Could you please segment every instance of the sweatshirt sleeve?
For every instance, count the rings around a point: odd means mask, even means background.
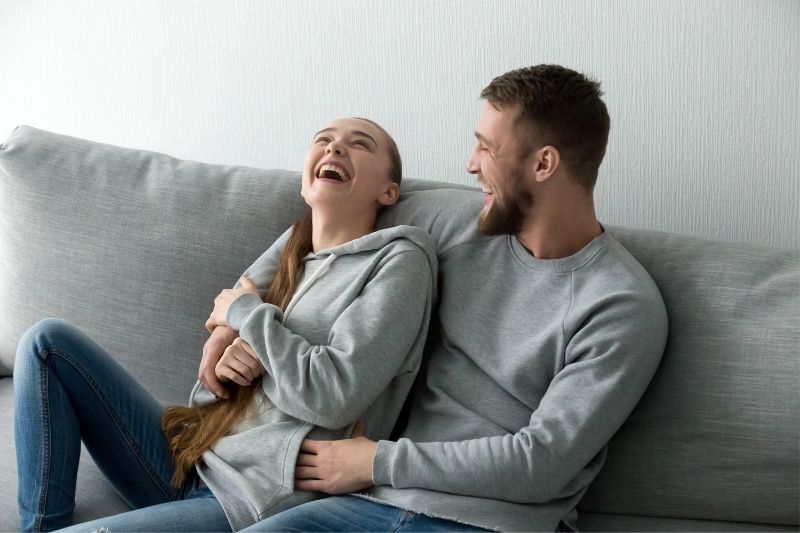
[[[315,345],[282,325],[282,313],[275,305],[255,302],[257,298],[237,298],[228,316],[247,313],[240,330],[240,336],[257,352],[270,377],[263,381],[264,389],[270,399],[281,411],[301,420],[330,429],[342,428],[354,422],[370,406],[413,355],[417,358],[410,371],[417,372],[430,318],[435,273],[427,255],[419,248],[390,255],[376,267],[376,271],[360,293],[331,326],[327,345]]]
[[[666,340],[666,312],[660,297],[650,298],[621,294],[600,302],[573,334],[566,345],[565,366],[557,373],[526,426],[515,433],[455,442],[414,442],[404,438],[396,442],[380,441],[373,466],[374,485],[390,485],[396,488],[421,488],[462,495],[496,499],[520,503],[540,503],[571,494],[591,481],[587,467],[591,462],[604,460],[603,448],[629,415],[648,385],[660,361]]]
[[[250,279],[259,288],[262,300],[265,298],[270,285],[278,269],[281,254],[292,232],[291,227],[278,237],[268,249],[262,253],[262,255],[241,275]],[[241,283],[237,280],[233,288],[241,288]]]

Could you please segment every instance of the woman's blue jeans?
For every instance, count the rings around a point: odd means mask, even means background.
[[[170,481],[174,468],[160,421],[164,408],[94,341],[78,329],[60,320],[47,319],[36,324],[24,334],[19,343],[14,367],[15,437],[19,479],[18,500],[22,531],[45,531],[71,526],[75,501],[76,479],[82,441],[101,470],[124,500],[134,511],[79,526],[76,530],[89,531],[105,527],[110,531],[231,531],[221,505],[195,474],[179,489],[172,487]]]

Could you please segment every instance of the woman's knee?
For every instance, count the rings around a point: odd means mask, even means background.
[[[15,366],[21,357],[28,357],[32,354],[42,358],[46,355],[47,351],[63,343],[66,339],[73,338],[81,332],[79,330],[64,320],[52,318],[46,318],[41,320],[29,328],[21,337],[17,347]]]

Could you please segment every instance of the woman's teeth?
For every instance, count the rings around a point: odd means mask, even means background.
[[[325,164],[320,167],[319,177],[329,179],[338,180],[336,181],[346,182],[350,180],[350,178],[344,170],[340,167],[336,165]]]

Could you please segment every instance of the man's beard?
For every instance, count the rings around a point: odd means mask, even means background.
[[[502,193],[496,188],[493,192],[494,198],[489,207],[482,210],[479,216],[479,230],[486,235],[515,234],[521,230],[527,214],[533,200],[532,195],[524,188],[522,171],[518,166],[510,175],[507,181],[510,185],[511,191]]]

